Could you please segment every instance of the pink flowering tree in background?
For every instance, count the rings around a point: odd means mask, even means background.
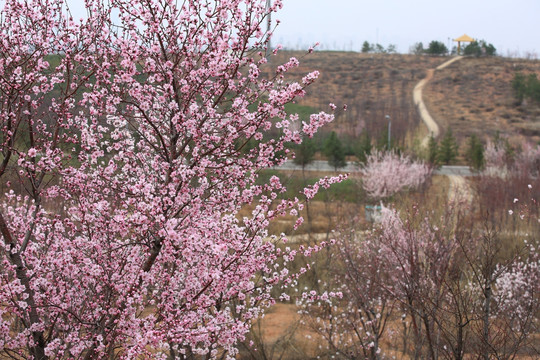
[[[328,279],[321,292],[305,296],[301,304],[304,322],[321,338],[319,354],[323,357],[377,359],[389,358],[397,352],[411,358],[450,359],[462,359],[469,355],[484,359],[512,359],[518,354],[539,355],[539,343],[536,335],[539,329],[540,293],[540,267],[536,241],[532,241],[525,247],[519,238],[515,239],[518,248],[508,254],[503,244],[503,233],[495,231],[485,221],[483,230],[470,215],[471,210],[467,202],[450,204],[441,213],[415,205],[400,212],[392,208],[383,207],[379,223],[370,231],[359,231],[356,220],[337,236],[337,246],[330,248],[333,253]]]
[[[498,177],[504,179],[511,177],[537,177],[540,170],[540,146],[528,143],[524,143],[521,149],[514,154],[509,153],[512,149],[510,145],[497,144],[492,142],[488,142],[485,152],[485,168],[483,172],[483,176]]]
[[[441,321],[451,314],[452,302],[446,277],[455,265],[457,244],[453,232],[453,225],[454,208],[448,208],[439,218],[425,214],[418,206],[414,206],[402,215],[396,209],[383,207],[380,223],[367,237],[373,249],[372,256],[378,257],[380,263],[384,264],[381,279],[380,285],[389,292],[388,298],[393,299],[399,306],[402,326],[401,339],[404,352],[410,352],[415,357],[437,358],[439,350],[445,346],[450,350],[453,346],[453,336],[444,331]],[[394,334],[396,344],[399,337]]]
[[[520,204],[516,200],[525,200],[531,197],[531,193],[536,195],[540,190],[540,146],[527,143],[523,143],[519,149],[513,149],[509,143],[498,143],[488,142],[485,152],[485,169],[471,181],[474,187],[477,198],[476,204],[483,213],[488,214],[493,223],[507,223],[512,226],[512,231],[523,231],[523,227],[540,229],[537,219],[532,216],[525,217],[525,221],[517,221],[516,217],[508,216],[508,210],[517,211]],[[538,208],[531,209],[537,217]],[[508,204],[508,206],[501,206],[501,204]]]
[[[334,117],[324,113],[312,115],[309,122],[296,126],[297,116],[285,114],[284,105],[305,94],[305,87],[315,80],[317,73],[307,75],[300,83],[285,82],[285,72],[299,63],[295,58],[278,67],[273,78],[261,78],[260,71],[267,61],[265,54],[270,35],[263,30],[267,15],[282,6],[277,0],[268,11],[263,0],[170,1],[86,0],[87,18],[73,20],[63,0],[5,0],[0,16],[0,175],[2,194],[0,205],[0,357],[44,359],[163,358],[186,358],[200,353],[208,358],[236,354],[235,345],[264,306],[271,304],[270,289],[291,279],[286,269],[274,264],[283,253],[275,247],[281,236],[266,240],[269,220],[302,207],[296,199],[277,201],[284,188],[276,176],[260,186],[256,182],[258,171],[281,163],[285,157],[278,155],[286,142],[300,142]],[[245,204],[255,205],[252,214],[239,220],[238,213]],[[308,190],[311,194],[337,180],[327,178]],[[272,129],[280,135],[270,140],[264,134]],[[253,138],[258,145],[246,151],[245,146]]]
[[[381,199],[389,197],[405,189],[417,189],[431,176],[431,168],[422,162],[413,161],[410,157],[402,154],[398,154],[392,151],[388,152],[374,151],[367,159],[360,171],[362,178],[362,185],[368,196],[373,199]]]
[[[508,177],[507,155],[504,147],[496,144],[490,141],[489,140],[484,151],[485,165],[482,173],[485,176],[497,176],[503,178]]]
[[[305,324],[313,331],[322,337],[324,341],[319,343],[319,351],[324,357],[329,358],[334,357],[348,359],[380,359],[383,354],[380,346],[383,339],[388,338],[387,326],[397,303],[388,288],[392,285],[392,280],[385,268],[382,257],[374,256],[377,252],[377,244],[369,240],[361,240],[362,233],[352,228],[347,230],[342,229],[333,250],[332,262],[329,266],[329,281],[323,285],[325,289],[331,289],[318,296],[303,298],[301,313]]]
[[[448,345],[436,321],[448,315],[448,309],[442,309],[449,292],[444,280],[455,259],[456,240],[451,236],[452,226],[435,226],[437,220],[422,216],[420,210],[416,207],[403,217],[396,209],[383,207],[379,223],[370,231],[359,231],[353,224],[348,231],[340,231],[334,256],[335,260],[330,269],[331,279],[327,286],[329,293],[305,299],[303,312],[306,323],[326,341],[327,347],[325,355],[351,359],[381,359],[390,356],[383,349],[383,344],[391,344],[391,349],[409,355],[413,358],[435,358],[436,354],[443,345]],[[328,296],[337,293],[342,296]]]

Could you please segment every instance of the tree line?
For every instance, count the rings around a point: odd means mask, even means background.
[[[457,54],[457,49],[455,46],[450,49],[441,41],[433,40],[425,48],[422,42],[418,42],[411,46],[409,50],[410,54],[421,55],[425,54],[430,55],[442,55]],[[465,46],[462,51],[463,55],[479,57],[482,56],[494,56],[497,54],[496,49],[491,43],[487,43],[484,39],[478,41],[474,41]]]
[[[290,144],[290,149],[294,150],[295,156],[292,162],[303,167],[311,163],[315,158],[315,153],[320,152],[327,160],[329,165],[337,169],[346,166],[346,157],[354,157],[358,163],[362,164],[366,162],[367,158],[374,151],[391,150],[399,154],[406,149],[395,143],[391,137],[389,145],[386,131],[374,140],[367,131],[363,131],[357,139],[338,135],[334,130],[330,133],[322,133],[314,138],[307,138],[299,145]],[[426,161],[433,166],[456,164],[460,155],[462,155],[465,161],[472,169],[481,170],[485,164],[484,153],[486,145],[477,135],[473,134],[469,136],[461,153],[457,140],[450,127],[440,140],[430,137],[427,148],[427,152],[424,156]],[[507,140],[503,139],[497,134],[493,140],[504,145],[510,155],[520,150],[512,147]]]
[[[418,42],[414,44],[409,48],[409,53],[417,55],[442,55],[457,54],[457,47],[455,46],[450,49],[442,42],[437,40],[431,40],[426,48],[422,42]],[[463,48],[462,53],[463,55],[479,57],[482,56],[496,56],[497,52],[494,45],[483,40],[476,40],[469,43]],[[393,44],[389,44],[386,48],[382,45],[378,43],[371,43],[364,40],[361,50],[362,53],[372,53],[387,54],[397,53],[397,47]]]

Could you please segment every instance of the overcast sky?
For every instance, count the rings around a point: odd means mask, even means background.
[[[423,42],[425,48],[431,40],[441,41],[450,47],[455,44],[450,40],[465,34],[477,39],[483,39],[495,46],[500,54],[505,56],[509,54],[525,56],[527,52],[536,54],[540,59],[540,0],[450,0],[446,1],[434,0],[282,0],[284,5],[282,10],[272,18],[282,21],[274,34],[273,45],[279,43],[289,48],[306,49],[317,41],[321,43],[320,50],[349,50],[360,51],[363,42],[379,43],[386,47],[390,44],[396,45],[399,52],[407,54],[410,46],[417,42]],[[68,0],[74,12],[84,14],[82,0]]]
[[[364,40],[385,45],[396,44],[399,52],[407,53],[411,45],[420,41],[426,46],[431,40],[437,40],[452,45],[451,39],[461,36],[465,33],[476,39],[484,39],[495,46],[501,55],[507,55],[508,51],[517,52],[523,55],[527,52],[540,53],[540,0],[457,0],[449,1],[427,0],[283,0],[284,8],[274,17],[282,21],[275,32],[274,43],[280,43],[287,47],[305,48],[319,40],[323,49],[352,50],[359,51]]]

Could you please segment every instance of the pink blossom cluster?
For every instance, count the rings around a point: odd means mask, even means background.
[[[327,189],[333,184],[341,182],[346,179],[347,179],[348,175],[346,174],[339,174],[338,176],[330,177],[325,177],[321,179],[316,183],[314,185],[308,186],[304,188],[303,192],[307,200],[313,199],[313,197],[317,194],[320,187]]]
[[[496,279],[495,286],[495,293],[497,305],[496,316],[500,316],[506,314],[513,314],[510,325],[519,331],[530,322],[539,321],[531,317],[531,309],[538,309],[540,298],[540,256],[536,247],[531,244],[527,244],[526,249],[528,250],[523,259],[518,259],[512,264],[506,268],[499,266],[498,270],[502,274]],[[533,325],[538,326],[538,324]]]
[[[389,197],[404,189],[416,189],[422,185],[431,176],[431,168],[422,162],[413,161],[409,156],[392,152],[386,152],[376,151],[367,157],[366,163],[360,169],[362,176],[362,185],[368,196],[374,199],[380,199]]]
[[[303,83],[285,82],[285,72],[299,64],[295,58],[280,67],[275,78],[262,76],[270,39],[263,26],[268,16],[283,5],[275,0],[269,10],[263,0],[170,1],[86,0],[87,18],[74,19],[65,0],[7,0],[0,3],[0,175],[2,190],[9,189],[0,200],[0,357],[45,359],[100,358],[175,358],[203,355],[209,358],[235,357],[237,340],[242,339],[254,319],[264,310],[260,304],[272,304],[271,290],[293,277],[278,260],[294,256],[293,251],[279,251],[275,243],[285,239],[283,235],[267,242],[269,220],[288,213],[298,216],[299,202],[279,199],[285,188],[275,176],[262,186],[256,182],[260,171],[285,160],[285,142],[301,142],[303,133],[311,136],[334,117],[320,112],[299,130],[298,118],[285,113],[284,105],[304,95],[306,86],[316,78],[316,72],[308,75]],[[264,141],[263,133],[279,127],[280,137]],[[241,219],[238,213],[248,204],[254,211]],[[252,139],[257,145],[247,149]]]
[[[517,176],[537,177],[540,171],[540,146],[528,143],[524,143],[519,151],[514,155],[508,153],[508,148],[500,144],[496,144],[492,142],[488,142],[486,146],[484,157],[485,157],[485,167],[483,171],[483,176],[496,177],[504,179]]]

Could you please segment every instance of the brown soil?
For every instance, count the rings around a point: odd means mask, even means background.
[[[412,100],[413,88],[426,74],[429,69],[434,69],[449,58],[410,55],[366,54],[347,52],[316,52],[307,55],[302,52],[283,51],[271,59],[271,69],[294,56],[300,60],[300,67],[291,71],[288,78],[298,80],[310,71],[319,70],[321,74],[318,81],[308,88],[308,95],[298,103],[312,107],[317,111],[329,111],[328,103],[332,102],[339,106],[347,103],[348,111],[337,113],[336,121],[321,131],[335,130],[354,137],[366,128],[374,139],[383,135],[387,127],[386,114],[392,117],[392,136],[405,145],[406,133],[415,133],[421,122]],[[467,57],[443,69],[435,71],[434,76],[423,91],[423,97],[429,112],[441,127],[442,133],[451,127],[460,143],[464,143],[466,137],[474,133],[485,139],[492,136],[498,131],[517,144],[526,138],[534,142],[540,141],[540,106],[528,103],[517,104],[514,98],[511,83],[516,71],[525,74],[536,73],[540,76],[540,61],[497,57],[483,58],[471,58]]]
[[[262,334],[266,342],[271,343],[275,342],[292,327],[296,326],[296,323],[300,320],[300,316],[298,313],[298,308],[292,304],[274,304],[260,321],[261,322]]]
[[[517,72],[525,74],[536,73],[540,74],[540,61],[535,61],[519,59],[496,58],[465,58],[440,71],[436,71],[433,78],[426,87],[424,93],[424,99],[431,114],[443,129],[451,127],[454,134],[457,138],[463,140],[467,135],[475,134],[484,139],[494,136],[497,131],[502,135],[508,136],[516,144],[526,138],[537,143],[540,139],[540,109],[538,105],[524,103],[519,104],[515,101],[511,85],[512,80]]]
[[[338,111],[334,122],[322,131],[335,130],[342,134],[357,136],[366,128],[375,139],[387,128],[386,114],[392,117],[392,134],[404,138],[407,130],[421,124],[412,99],[412,91],[417,82],[424,78],[427,69],[434,68],[444,61],[444,58],[407,55],[369,54],[338,52],[316,52],[306,55],[302,52],[283,51],[271,59],[271,69],[293,56],[299,59],[300,67],[291,71],[288,78],[298,80],[308,72],[318,70],[321,74],[317,82],[307,88],[308,95],[298,103],[313,107],[318,111],[330,111],[328,104],[333,102],[339,107],[346,103],[348,107],[346,112]]]

